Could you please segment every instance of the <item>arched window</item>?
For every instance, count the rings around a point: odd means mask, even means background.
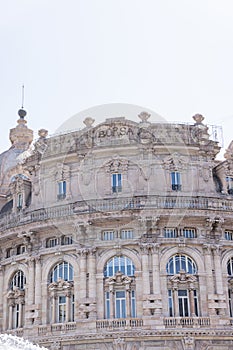
[[[19,328],[23,327],[24,321],[24,316],[25,294],[25,289],[26,279],[24,274],[22,270],[18,270],[13,276],[11,280],[9,285],[10,289],[7,296],[8,300],[8,328],[10,329]]]
[[[74,321],[74,297],[73,282],[74,274],[73,267],[70,263],[63,261],[63,262],[56,264],[50,272],[48,280],[49,284],[48,288],[49,294],[50,313],[49,318],[51,323],[60,323]]]
[[[230,317],[233,317],[233,257],[229,259],[227,263],[228,282],[228,291],[229,307],[229,311]]]
[[[177,254],[170,258],[166,266],[167,276],[168,294],[168,298],[169,316],[176,317],[183,317],[198,316],[199,314],[198,292],[199,288],[197,274],[197,267],[195,263],[189,256]]]
[[[127,276],[133,276],[134,274],[135,268],[131,260],[128,258],[124,256],[115,256],[106,263],[104,270],[104,277],[109,277],[114,276],[117,272],[121,272],[123,274]]]
[[[178,273],[183,270],[184,271],[189,274],[196,274],[197,272],[196,264],[194,262],[191,258],[185,255],[177,254],[170,258],[168,263],[167,266],[167,272],[169,275],[173,275]]]
[[[124,256],[115,256],[108,261],[105,266],[103,272],[104,278],[105,318],[123,318],[136,317],[136,305],[135,278],[134,274],[135,272],[135,268],[133,262],[128,258]]]
[[[24,290],[26,282],[26,279],[23,272],[24,271],[18,270],[14,275],[10,283],[10,289],[13,290],[14,288],[15,287],[21,290]]]
[[[61,262],[54,266],[52,270],[49,275],[49,282],[55,282],[59,279],[66,281],[73,281],[73,267],[70,263],[66,262]]]

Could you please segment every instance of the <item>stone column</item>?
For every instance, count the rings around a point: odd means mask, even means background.
[[[80,259],[80,280],[79,289],[80,293],[79,293],[81,301],[86,298],[86,280],[87,266],[86,259],[87,255],[87,251],[86,249],[82,249],[79,251]]]
[[[112,289],[108,292],[111,292],[109,293],[110,301],[110,319],[113,319],[115,315],[115,303],[114,296],[114,292]]]
[[[10,329],[12,329],[13,325],[13,309],[14,305],[15,305],[13,300],[12,300],[10,301],[9,302],[9,312],[8,327]]]
[[[41,277],[42,279],[41,270],[41,262],[40,257],[36,257],[35,272],[35,302],[36,304],[41,303]]]
[[[66,294],[66,317],[65,322],[70,322],[70,318],[71,304],[71,293],[69,290]]]
[[[3,319],[3,292],[1,292],[0,295],[0,318]],[[1,264],[0,267],[0,291],[3,291],[3,272]]]
[[[196,316],[195,311],[194,295],[194,291],[193,288],[190,288],[189,290],[189,294],[190,310],[190,315],[193,316],[191,317]]]
[[[37,256],[35,262],[36,262],[35,265],[35,302],[37,310],[37,315],[35,322],[36,324],[40,324],[41,320],[41,309],[42,299],[41,301],[42,295],[41,282],[42,278],[41,267],[41,263],[40,256]]]
[[[53,305],[52,310],[52,323],[56,323],[56,305],[57,307],[56,302],[57,296],[53,294],[52,297],[52,307]]]
[[[34,258],[29,258],[28,263],[29,269],[27,285],[28,285],[28,293],[27,304],[30,305],[34,304],[34,300],[35,286],[35,279],[34,262]],[[41,284],[41,281],[40,282]]]
[[[216,293],[219,294],[223,294],[223,281],[222,277],[221,260],[221,251],[219,246],[215,246],[213,250],[214,256],[214,261],[215,275]]]
[[[206,276],[206,282],[208,294],[214,294],[214,290],[213,277],[212,268],[213,270],[211,255],[211,250],[209,245],[207,245],[203,247],[204,253],[205,268]]]
[[[23,300],[19,300],[19,314],[18,327],[20,328],[22,327],[23,313]]]
[[[126,288],[126,317],[129,318],[131,317],[131,309],[130,290],[129,288]]]
[[[159,260],[159,246],[155,245],[153,248],[152,253],[152,258],[153,272],[152,270],[153,276],[153,293],[157,295],[161,295],[160,278]]]
[[[174,315],[175,317],[179,317],[180,316],[179,313],[178,295],[178,291],[177,287],[175,287],[172,289],[173,295],[173,301],[174,311]]]
[[[141,252],[142,260],[142,273],[143,291],[143,295],[149,295],[150,293],[150,288],[149,271],[149,262],[148,249],[147,244],[141,246],[142,254]]]
[[[96,299],[96,259],[95,254],[96,256],[96,251],[97,250],[94,249],[90,250],[88,259],[89,263],[89,297],[94,300]]]

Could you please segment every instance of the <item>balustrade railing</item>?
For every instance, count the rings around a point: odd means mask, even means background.
[[[107,329],[126,328],[133,328],[142,327],[143,325],[143,320],[138,318],[119,318],[117,319],[109,319],[97,320],[96,323],[96,328],[99,329]]]
[[[182,327],[195,327],[210,326],[210,318],[208,317],[167,317],[165,318],[164,319],[164,324],[166,328]]]
[[[218,198],[171,196],[151,196],[128,197],[81,201],[44,208],[39,209],[32,211],[28,208],[16,213],[6,213],[0,215],[0,227],[2,230],[20,225],[34,222],[38,222],[50,219],[57,219],[73,215],[88,213],[108,212],[147,209],[185,209],[206,210],[233,211],[233,200],[226,200]]]

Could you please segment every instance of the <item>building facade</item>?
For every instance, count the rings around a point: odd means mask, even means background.
[[[141,112],[137,123],[122,117],[108,119],[94,127],[92,117],[84,120],[85,127],[81,130],[49,137],[45,129],[38,130],[39,137],[32,147],[33,132],[27,128],[24,110],[19,110],[18,126],[10,131],[11,148],[0,155],[0,239],[1,245],[0,294],[0,322],[1,332],[25,337],[50,349],[73,350],[85,349],[100,350],[167,350],[172,349],[195,350],[228,350],[233,348],[233,143],[228,147],[223,161],[215,160],[220,148],[217,141],[211,139],[201,115],[195,115],[193,124],[150,123],[149,113]]]

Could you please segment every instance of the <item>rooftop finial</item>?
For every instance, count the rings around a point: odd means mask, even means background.
[[[24,85],[22,85],[22,106],[20,110],[19,109],[18,114],[22,120],[23,118],[24,120],[24,116],[25,117],[27,113],[26,112],[23,108],[24,108]]]

